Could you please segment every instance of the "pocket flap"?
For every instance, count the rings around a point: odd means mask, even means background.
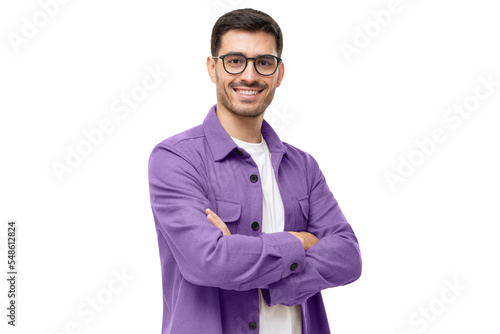
[[[217,205],[217,209],[215,212],[225,223],[237,221],[241,215],[241,205],[240,203],[224,199],[216,198]]]

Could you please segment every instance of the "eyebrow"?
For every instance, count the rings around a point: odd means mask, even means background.
[[[236,54],[246,56],[245,54],[239,51],[230,51],[225,54]],[[259,54],[254,57],[256,57],[270,55],[275,56],[272,54]]]

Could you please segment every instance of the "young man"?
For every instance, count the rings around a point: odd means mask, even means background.
[[[281,59],[283,40],[279,25],[268,14],[252,9],[230,11],[218,19],[212,31],[211,47],[212,57],[207,58],[208,73],[217,90],[217,104],[211,108],[202,124],[166,139],[154,147],[149,160],[149,178],[151,202],[158,238],[163,279],[163,334],[234,334],[238,333],[283,334],[330,334],[328,322],[320,290],[347,284],[356,280],[361,275],[361,259],[357,239],[329,188],[316,160],[306,152],[281,141],[269,124],[262,118],[284,76],[284,65]]]

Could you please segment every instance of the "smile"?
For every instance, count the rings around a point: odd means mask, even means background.
[[[263,91],[261,90],[257,90],[239,89],[234,89],[233,87],[233,89],[237,94],[247,96],[255,96],[261,93]]]

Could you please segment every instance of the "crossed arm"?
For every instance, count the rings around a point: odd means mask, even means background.
[[[290,231],[286,231],[296,237],[300,240],[305,251],[320,241],[314,234],[304,231],[298,232]],[[208,219],[213,225],[217,227],[222,231],[224,236],[231,235],[231,234],[227,226],[216,213],[211,210],[212,209],[207,208],[206,210]]]
[[[285,231],[273,233],[262,233],[257,237],[235,234],[226,239],[228,229],[215,213],[205,210],[213,204],[205,195],[203,179],[198,170],[182,152],[170,146],[158,145],[152,152],[149,162],[149,177],[151,204],[158,234],[163,241],[162,253],[173,257],[181,275],[192,284],[217,287],[223,289],[241,291],[257,288],[261,288],[264,299],[269,306],[280,304],[289,306],[302,303],[321,290],[351,283],[361,275],[361,258],[357,239],[342,213],[315,160],[308,155],[306,176],[310,185],[309,200],[309,212],[307,232],[297,232]],[[208,225],[207,219],[213,223]]]

